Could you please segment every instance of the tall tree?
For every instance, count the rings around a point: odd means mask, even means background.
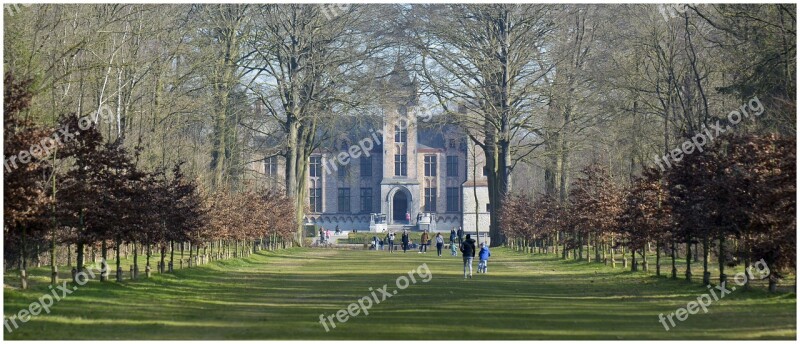
[[[544,77],[552,68],[552,63],[543,56],[547,44],[546,40],[553,29],[552,8],[539,5],[497,4],[493,5],[421,5],[414,8],[412,25],[415,29],[412,43],[420,52],[420,68],[430,92],[447,113],[466,129],[471,140],[483,150],[485,157],[491,207],[490,237],[492,245],[501,245],[504,241],[500,226],[503,203],[511,188],[511,173],[514,163],[513,158],[517,148],[530,152],[530,147],[514,146],[526,133],[538,128],[533,114],[539,106],[537,97]]]

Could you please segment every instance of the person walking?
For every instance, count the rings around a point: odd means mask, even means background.
[[[459,226],[457,233],[458,240],[459,246],[461,245],[463,241],[464,231]]]
[[[456,238],[456,233],[455,228],[452,228],[450,234],[450,243],[453,244],[455,243],[457,236]]]
[[[441,234],[442,233],[437,233],[436,238],[435,236],[437,251],[438,256],[441,257],[442,255],[442,249],[444,244],[444,240]]]
[[[481,243],[480,246],[480,251],[478,255],[479,257],[478,273],[487,273],[488,264],[488,260],[491,255],[489,248],[484,244],[486,243]]]
[[[411,218],[409,213],[407,211],[405,215],[407,223],[407,224],[411,224],[410,219]]]
[[[394,252],[395,252],[394,248],[394,244],[395,236],[394,232],[390,232],[388,236],[389,253]]]
[[[472,263],[475,256],[476,252],[475,240],[471,239],[470,234],[466,234],[466,238],[460,246],[460,250],[462,254],[464,265],[464,278],[472,278]],[[469,275],[467,275],[467,271],[469,271]]]
[[[427,247],[430,240],[429,237],[428,231],[427,230],[423,232],[421,236],[419,253],[427,253]]]
[[[404,230],[402,235],[401,240],[404,252],[405,253],[407,253],[407,251],[409,244],[409,236],[407,230]]]
[[[319,244],[324,244],[325,240],[324,228],[321,227],[319,231]]]

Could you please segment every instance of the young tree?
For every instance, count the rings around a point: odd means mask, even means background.
[[[18,261],[22,289],[27,289],[27,261],[30,243],[42,240],[48,227],[52,230],[54,224],[47,222],[45,218],[52,201],[46,191],[45,176],[51,174],[52,168],[46,159],[51,154],[45,149],[52,149],[57,143],[51,138],[54,131],[43,128],[24,118],[31,99],[29,88],[31,81],[18,81],[8,72],[4,77],[4,230],[5,258],[12,258]],[[9,257],[13,253],[16,257]]]

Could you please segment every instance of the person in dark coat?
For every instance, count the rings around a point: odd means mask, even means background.
[[[464,231],[459,227],[457,234],[459,245],[461,245],[463,241]]]
[[[453,244],[456,240],[457,237],[456,234],[455,228],[452,228],[450,234],[450,243]]]
[[[462,254],[464,265],[464,278],[472,278],[472,263],[475,256],[476,252],[475,240],[471,238],[467,233],[466,238],[460,246],[460,250]],[[469,275],[466,274],[469,269]]]
[[[408,230],[404,230],[401,240],[404,252],[405,254],[409,246],[409,235],[407,231]]]

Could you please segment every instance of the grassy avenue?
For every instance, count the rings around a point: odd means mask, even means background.
[[[271,252],[262,251],[247,258],[213,262],[207,265],[123,283],[90,281],[53,305],[49,314],[39,314],[10,333],[4,328],[6,339],[430,339],[790,339],[796,336],[795,318],[796,298],[790,291],[769,294],[760,287],[750,291],[738,290],[709,306],[708,313],[698,312],[667,332],[657,318],[660,313],[668,314],[709,291],[698,283],[687,283],[592,263],[560,260],[553,255],[527,255],[501,248],[493,249],[488,275],[476,274],[472,280],[463,280],[460,257],[437,257],[435,252],[402,254],[359,250],[294,249]],[[370,294],[370,289],[388,284],[392,291],[399,276],[406,276],[425,262],[430,270],[429,282],[412,284],[371,308],[368,315],[361,314],[327,331],[320,323],[320,314],[329,315]],[[45,278],[34,278],[31,290],[21,291],[7,286],[14,285],[13,274],[7,274],[4,292],[4,315],[11,316],[50,291]],[[47,271],[34,271],[32,275],[45,276]]]

